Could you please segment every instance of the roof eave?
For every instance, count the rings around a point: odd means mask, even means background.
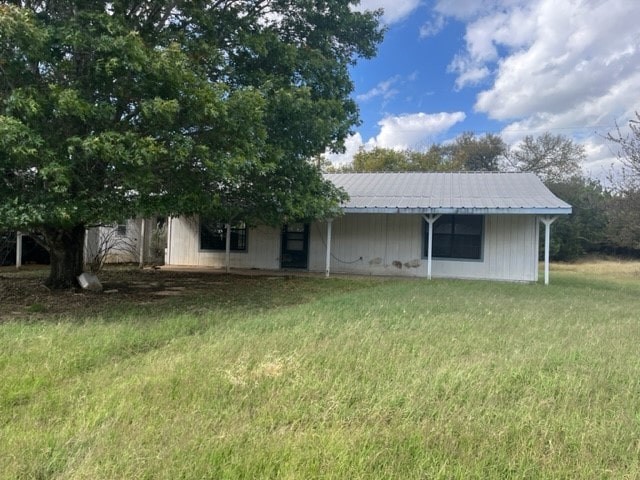
[[[350,214],[356,213],[379,214],[455,214],[478,215],[498,214],[525,215],[568,215],[572,213],[572,207],[562,207],[540,208],[533,207],[521,208],[510,207],[506,208],[474,207],[464,207],[460,208],[448,207],[412,208],[386,207],[344,207],[342,212]]]

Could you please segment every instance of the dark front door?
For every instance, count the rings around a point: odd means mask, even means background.
[[[281,268],[295,268],[306,269],[308,266],[308,242],[309,224],[292,224],[290,225],[285,225],[282,230],[281,247]]]

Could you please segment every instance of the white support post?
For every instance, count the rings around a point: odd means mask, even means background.
[[[22,265],[22,261],[23,241],[23,236],[22,234],[19,230],[16,234],[16,269],[20,269]]]
[[[225,224],[226,233],[225,250],[225,269],[226,273],[230,273],[230,256],[231,230],[231,226],[229,223]]]
[[[139,245],[139,268],[142,269],[144,268],[145,258],[145,226],[146,222],[145,218],[141,218],[141,223],[139,239],[140,244]]]
[[[327,219],[327,234],[326,249],[325,272],[325,276],[327,279],[330,275],[330,271],[331,249],[332,229],[332,225],[333,219]]]
[[[555,216],[545,216],[540,218],[541,222],[545,225],[545,242],[544,265],[544,284],[547,285],[549,284],[549,263],[550,241],[550,232],[551,224],[559,217]]]
[[[423,215],[424,220],[428,223],[428,228],[427,251],[427,277],[430,281],[432,277],[432,247],[433,229],[433,225],[440,216],[439,214],[437,215],[431,214],[429,215]]]
[[[167,224],[167,245],[165,249],[165,257],[164,261],[165,265],[170,265],[172,261],[171,255],[172,233],[172,223],[173,217],[169,216],[166,218]]]

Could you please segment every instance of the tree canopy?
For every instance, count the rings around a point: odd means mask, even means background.
[[[257,219],[273,223],[289,218],[311,218],[333,213],[343,197],[308,160],[329,148],[338,151],[358,118],[357,106],[349,96],[353,88],[348,69],[358,57],[371,58],[382,38],[378,12],[354,12],[353,2],[321,0],[70,1],[42,1],[0,2],[0,160],[0,228],[42,232],[53,260],[48,284],[59,288],[71,285],[82,268],[82,246],[85,227],[147,214],[212,214],[224,218]]]
[[[536,173],[544,182],[557,183],[581,175],[581,164],[586,156],[583,146],[574,142],[568,137],[547,132],[537,137],[525,136],[521,143],[507,154],[508,160],[512,167],[519,171]]]
[[[624,168],[622,187],[626,189],[640,189],[640,113],[636,112],[635,119],[630,119],[628,123],[629,133],[623,134],[619,126],[616,129],[615,133],[607,133],[607,139],[618,147],[617,155]]]
[[[433,145],[425,152],[409,150],[396,150],[379,147],[370,150],[360,149],[354,156],[352,163],[342,170],[344,171],[367,172],[401,172],[424,171],[457,171],[462,169],[462,162],[454,163],[453,159],[443,155],[443,148],[438,145]]]
[[[465,132],[457,137],[453,143],[446,146],[445,150],[452,158],[450,163],[457,164],[462,164],[464,170],[473,171],[500,171],[500,162],[507,150],[507,146],[499,135],[488,133],[481,137],[476,136],[473,132]]]

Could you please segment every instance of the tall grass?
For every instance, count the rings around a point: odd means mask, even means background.
[[[634,276],[596,275],[567,270],[554,272],[551,286],[499,284],[490,282],[342,279],[234,279],[234,288],[205,295],[170,298],[154,311],[127,305],[83,319],[69,314],[27,322],[18,320],[0,325],[0,478],[223,478],[640,478],[640,321],[638,311],[640,283]]]

